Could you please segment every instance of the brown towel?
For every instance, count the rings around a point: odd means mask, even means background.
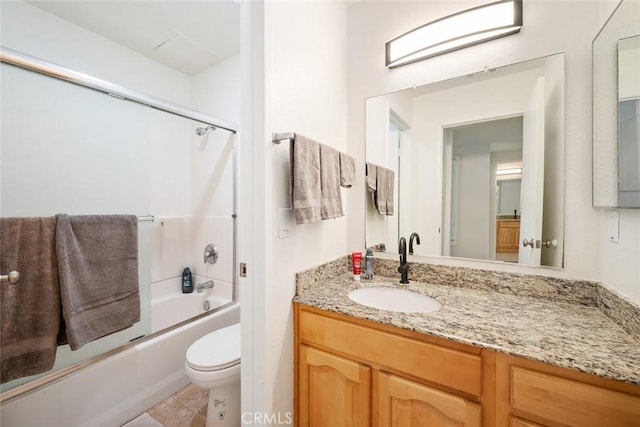
[[[137,217],[129,215],[70,216],[61,214],[57,216],[56,248],[59,268],[62,308],[66,329],[66,335],[72,350],[76,350],[88,342],[129,327],[140,320],[140,306],[138,278],[137,229]]]
[[[0,382],[4,383],[19,378],[45,372],[53,368],[57,346],[56,339],[60,324],[60,296],[55,249],[56,218],[0,218],[0,272],[7,275],[9,271],[16,270],[21,274],[18,283],[12,284],[3,281],[0,285],[1,324],[0,351],[1,367]]]
[[[343,216],[340,185],[340,153],[336,150],[321,143],[320,147],[321,179],[321,191],[322,195],[321,214],[321,219],[331,219]]]
[[[386,215],[394,215],[394,185],[395,171],[388,169],[386,171],[386,182],[387,186],[386,197]]]
[[[377,170],[376,177],[376,204],[379,214],[383,215],[387,215],[387,193],[388,189],[387,180],[387,173],[388,169],[377,165],[376,170]]]
[[[320,175],[320,144],[303,136],[296,134],[294,140],[291,141],[290,152],[291,192],[293,212],[296,223],[300,224],[318,221],[321,219],[321,199],[322,197]]]
[[[340,152],[340,184],[342,187],[349,188],[356,184],[356,179],[355,162],[354,158],[344,153]]]

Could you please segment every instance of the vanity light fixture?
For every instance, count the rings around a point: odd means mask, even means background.
[[[522,25],[522,0],[504,0],[480,6],[445,17],[418,27],[386,43],[386,67],[393,68],[415,62],[483,42],[519,32]]]

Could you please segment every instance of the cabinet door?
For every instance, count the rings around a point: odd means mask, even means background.
[[[432,427],[481,426],[481,406],[462,398],[403,378],[381,372],[376,372],[376,379],[374,383],[374,396],[377,405],[374,417],[373,425],[379,427],[414,427],[427,426]]]
[[[299,413],[300,427],[328,427],[368,427],[370,422],[370,397],[371,379],[370,368],[359,363],[310,347],[304,345],[300,346],[299,386]]]
[[[520,221],[497,221],[497,233],[496,250],[497,252],[516,253],[519,251],[520,233]]]

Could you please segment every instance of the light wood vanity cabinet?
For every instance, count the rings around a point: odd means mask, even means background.
[[[295,426],[335,427],[470,426],[502,427],[611,426],[640,426],[640,387],[512,356],[375,323],[294,303],[295,351]]]
[[[482,398],[483,382],[482,371],[483,357],[479,348],[453,344],[449,347],[441,346],[433,339],[424,335],[378,325],[374,329],[366,322],[296,304],[295,313],[296,366],[295,425],[324,427],[359,426],[399,427],[404,426],[469,426],[478,427],[483,424]],[[494,413],[490,410],[485,416],[490,420]]]
[[[499,419],[509,419],[509,425],[514,427],[559,426],[602,427],[640,426],[640,387],[541,363],[499,353],[496,360],[497,408]]]
[[[496,230],[496,251],[503,253],[518,253],[520,241],[520,220],[498,220]]]

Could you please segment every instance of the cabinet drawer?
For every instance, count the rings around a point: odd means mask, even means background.
[[[570,425],[602,427],[606,425],[627,426],[640,426],[640,398],[622,393],[564,378],[553,376],[530,370],[511,366],[511,386],[510,395],[511,405],[514,409],[532,414],[548,420]]]
[[[346,354],[358,359],[402,372],[476,396],[480,396],[482,391],[481,380],[481,356],[441,347],[359,325],[353,324],[301,310],[299,314],[299,337],[301,342],[315,344]]]

